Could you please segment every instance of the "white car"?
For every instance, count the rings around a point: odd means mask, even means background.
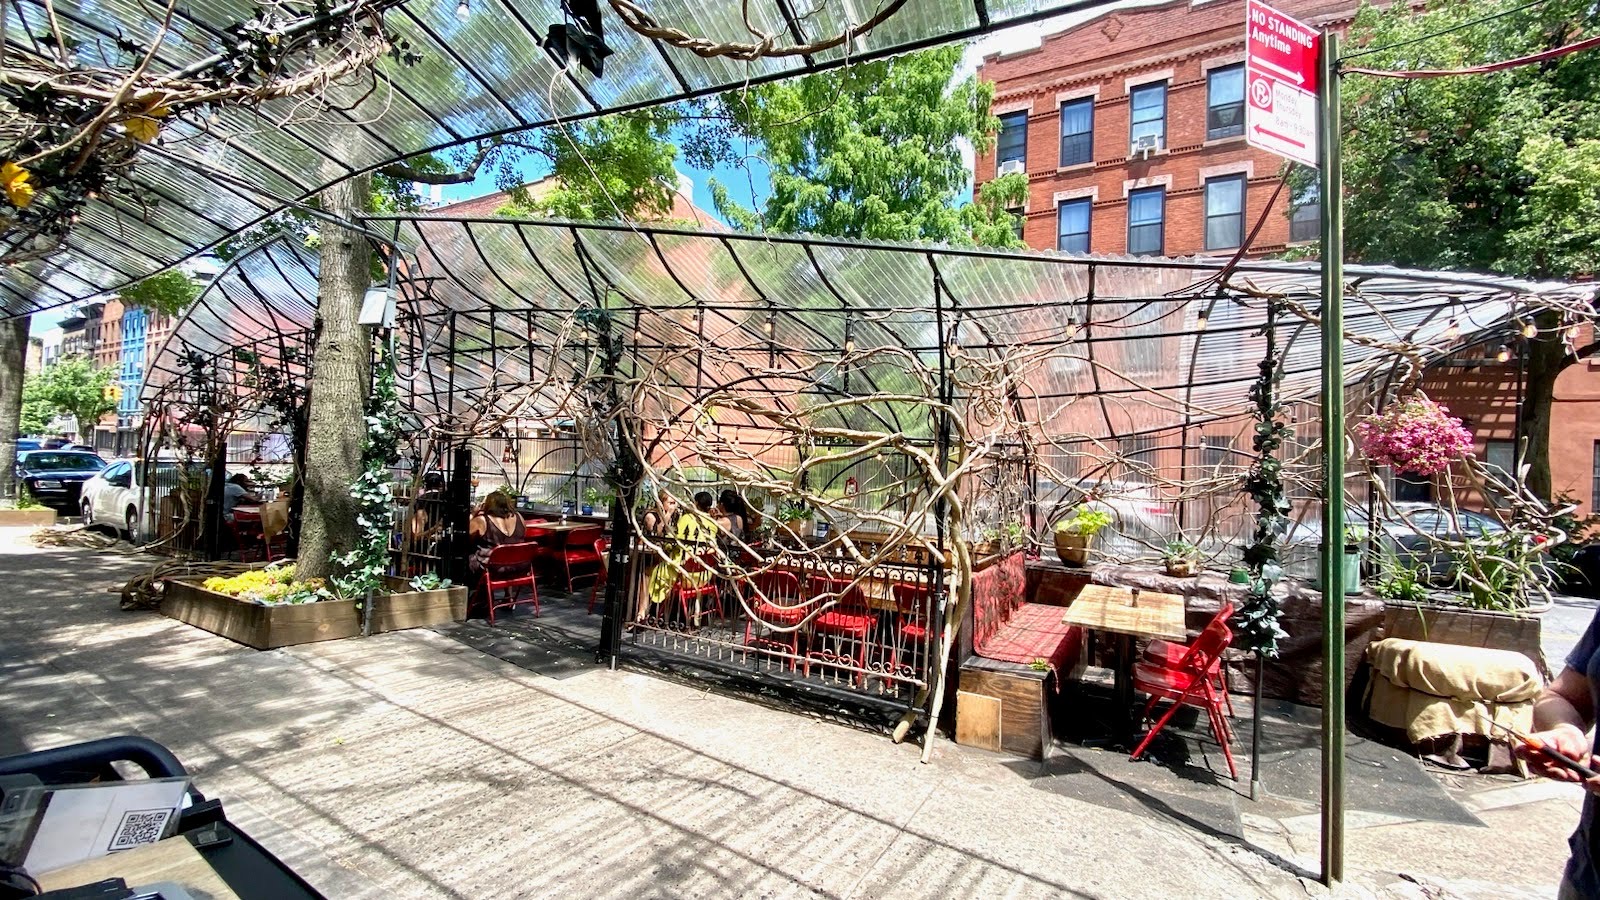
[[[147,520],[143,513],[146,491],[147,478],[154,481],[158,501],[178,484],[182,467],[191,467],[199,471],[198,465],[181,463],[177,460],[158,460],[153,464],[131,460],[119,460],[113,462],[83,484],[79,509],[87,526],[106,526],[124,533],[136,545],[143,541]]]

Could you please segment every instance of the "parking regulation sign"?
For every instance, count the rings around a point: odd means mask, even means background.
[[[1321,39],[1318,31],[1257,0],[1247,0],[1246,103],[1245,131],[1248,144],[1315,168],[1318,162],[1317,131],[1317,77]]]

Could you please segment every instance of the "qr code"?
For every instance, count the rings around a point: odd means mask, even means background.
[[[146,844],[154,843],[160,840],[167,822],[173,811],[169,809],[157,809],[153,810],[132,810],[125,812],[108,848],[108,851],[119,851]]]

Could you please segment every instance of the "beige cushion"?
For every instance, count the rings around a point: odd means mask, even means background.
[[[1534,662],[1522,654],[1510,651],[1390,638],[1371,644],[1368,656],[1374,669],[1395,685],[1443,698],[1490,703],[1515,703],[1533,700],[1544,687]]]

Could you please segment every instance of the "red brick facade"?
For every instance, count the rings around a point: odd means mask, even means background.
[[[1023,238],[1031,248],[1057,248],[1057,206],[1063,201],[1091,197],[1089,253],[1128,253],[1128,191],[1149,187],[1165,187],[1162,255],[1231,254],[1237,246],[1205,249],[1205,181],[1240,173],[1246,177],[1241,233],[1249,233],[1273,194],[1285,163],[1277,156],[1247,147],[1243,135],[1207,139],[1208,75],[1213,69],[1243,62],[1245,40],[1244,0],[1183,1],[1139,10],[1110,11],[1068,31],[1044,37],[1041,48],[984,58],[978,77],[995,82],[994,114],[1028,111],[1026,166],[1029,188]],[[1147,157],[1130,153],[1130,91],[1153,82],[1166,84],[1165,141]],[[1061,104],[1093,97],[1093,162],[1061,167]],[[1309,24],[1343,27],[1357,6],[1352,0],[1283,0],[1275,5]],[[1290,241],[1288,190],[1283,190],[1251,248],[1252,255],[1280,254]],[[979,185],[997,176],[996,150],[977,157],[976,180]]]

